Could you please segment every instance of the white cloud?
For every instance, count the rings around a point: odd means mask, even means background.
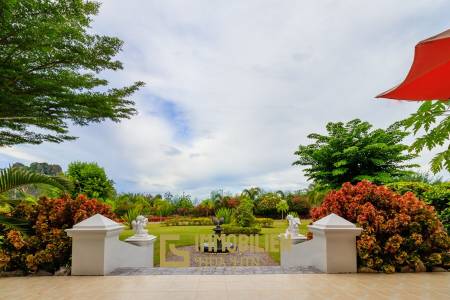
[[[346,121],[358,117],[383,127],[405,117],[417,108],[417,103],[374,100],[374,96],[396,84],[405,76],[412,59],[413,47],[417,41],[446,29],[449,25],[445,18],[438,18],[442,11],[449,11],[450,5],[444,1],[408,1],[408,5],[393,1],[360,2],[354,1],[105,1],[93,27],[97,32],[118,36],[126,42],[120,58],[124,63],[125,71],[107,75],[114,84],[121,85],[137,80],[147,81],[147,87],[136,95],[140,116],[117,124],[108,123],[74,130],[81,137],[76,142],[28,147],[25,152],[44,156],[50,161],[65,165],[72,160],[98,161],[119,185],[119,190],[136,190],[153,192],[184,191],[203,196],[211,189],[221,187],[233,192],[247,185],[258,185],[270,189],[298,189],[307,185],[300,169],[290,165],[295,159],[293,153],[299,144],[307,142],[306,135],[312,132],[323,132],[328,121]],[[431,156],[427,153],[421,161],[427,162]],[[155,97],[167,102],[157,102]],[[21,146],[15,151],[24,151]]]

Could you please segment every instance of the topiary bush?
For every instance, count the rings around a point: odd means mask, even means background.
[[[28,220],[31,229],[25,234],[17,230],[0,225],[0,236],[3,236],[0,254],[0,269],[7,271],[20,270],[26,273],[34,273],[40,270],[51,272],[58,270],[62,266],[70,265],[71,249],[71,240],[67,235],[64,230],[85,219],[98,213],[115,220],[115,216],[111,211],[110,207],[101,202],[94,199],[88,199],[82,195],[75,199],[65,196],[61,198],[54,199],[42,198],[35,205],[25,204],[18,204],[11,212],[11,216],[21,219]]]
[[[418,199],[414,194],[409,192],[403,195],[398,194],[383,186],[378,186],[367,181],[363,181],[353,185],[345,182],[340,190],[330,192],[320,207],[312,209],[311,214],[313,221],[317,220],[329,214],[334,213],[354,223],[363,228],[363,233],[357,238],[358,266],[390,273],[406,268],[410,270],[417,270],[430,269],[437,266],[450,268],[449,245],[450,240],[433,207]]]
[[[228,234],[240,234],[247,235],[258,234],[261,232],[261,228],[257,226],[245,227],[229,224],[230,225],[224,225],[222,226],[223,230],[223,233],[227,235]]]

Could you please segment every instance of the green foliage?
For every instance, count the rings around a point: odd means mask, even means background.
[[[108,179],[104,169],[95,163],[79,162],[73,162],[69,164],[67,174],[69,177],[73,179],[75,186],[73,193],[73,197],[80,193],[84,194],[90,198],[96,198],[104,200],[113,196],[114,196],[115,192],[113,185],[114,184],[112,180]]]
[[[277,211],[280,212],[281,212],[282,215],[281,218],[284,219],[284,212],[285,214],[288,210],[289,212],[289,206],[287,201],[283,199],[281,200],[280,200],[276,206]]]
[[[130,209],[122,216],[122,220],[123,219],[125,224],[130,228],[132,228],[132,223],[138,216],[142,214],[142,211],[140,207],[134,207]]]
[[[158,198],[160,199],[155,199],[152,209],[152,213],[153,213],[158,216],[167,216],[171,214],[175,211],[175,207],[174,206],[171,202],[164,199],[162,199]]]
[[[309,197],[304,194],[292,194],[287,196],[287,202],[289,206],[289,211],[294,211],[299,215],[303,216],[307,216],[309,215],[309,211],[311,207],[311,203],[310,202]]]
[[[0,171],[0,193],[6,192],[12,189],[31,184],[36,184],[38,183],[51,185],[65,191],[66,190],[71,190],[73,187],[72,183],[67,179],[63,177],[59,176],[49,176],[27,171],[23,169],[8,167],[10,168],[2,169]]]
[[[256,201],[261,194],[262,192],[261,188],[257,187],[250,187],[252,188],[244,189],[240,195],[248,198],[254,202]]]
[[[246,227],[242,227],[231,224],[227,224],[229,225],[224,225],[222,226],[224,235],[225,234],[238,234],[251,235],[258,234],[261,232],[261,228],[256,226]]]
[[[279,194],[271,192],[269,192],[260,195],[256,203],[256,211],[257,215],[269,216],[273,216],[273,217],[277,216],[277,212],[278,212],[277,206],[282,199],[282,198]]]
[[[253,213],[253,204],[251,200],[247,198],[242,198],[240,203],[233,215],[233,223],[238,225],[241,227],[250,227],[254,225],[255,223],[255,217]]]
[[[93,34],[90,25],[99,8],[99,3],[93,1],[75,0],[46,1],[36,0],[2,0],[0,4],[0,126],[0,146],[28,143],[37,144],[47,141],[57,143],[76,138],[68,134],[68,124],[72,123],[81,126],[107,119],[117,122],[124,118],[128,118],[135,114],[134,102],[126,99],[143,85],[141,81],[130,86],[121,88],[108,88],[108,81],[97,75],[104,71],[114,71],[122,69],[122,63],[113,58],[121,51],[123,42],[117,38]]]
[[[258,227],[265,228],[273,228],[274,220],[271,218],[256,218],[255,221]]]
[[[287,216],[292,215],[290,216],[294,217],[298,218],[299,216],[297,212],[295,211],[291,211],[287,213]]]
[[[232,209],[224,207],[223,207],[219,209],[215,212],[215,215],[218,219],[223,218],[223,224],[228,224],[231,222],[233,211]]]
[[[339,187],[345,182],[357,182],[365,179],[377,183],[383,183],[392,182],[395,178],[410,173],[404,170],[417,165],[408,165],[403,164],[417,155],[402,153],[409,148],[400,142],[409,134],[399,129],[399,125],[393,125],[385,130],[381,129],[371,130],[372,124],[356,119],[345,124],[341,122],[326,124],[327,135],[311,134],[307,137],[316,141],[308,146],[301,145],[295,153],[299,159],[292,164],[309,167],[304,169],[308,179],[312,179],[316,183],[335,188]]]
[[[12,166],[12,167],[17,168],[22,168],[27,170],[33,172],[41,174],[54,176],[61,175],[63,172],[61,166],[60,166],[56,164],[49,164],[45,162],[40,163],[38,162],[34,162],[27,166],[21,163],[15,162]]]
[[[120,195],[116,198],[112,200],[109,199],[105,202],[113,204],[113,209],[116,215],[123,216],[129,209],[137,207],[143,215],[149,215],[152,211],[152,205],[155,201],[152,196],[148,194],[130,193],[126,193]]]
[[[446,146],[445,150],[436,154],[431,161],[431,171],[435,174],[443,169],[450,171],[450,146],[449,142],[450,134],[450,101],[424,101],[417,111],[408,118],[400,122],[406,129],[412,128],[414,135],[418,134],[420,130],[424,130],[424,134],[418,137],[411,146],[410,149],[412,152],[419,153],[424,149],[432,150],[437,147]]]
[[[174,199],[172,199],[172,202],[175,207],[177,213],[181,215],[185,216],[191,213],[194,207],[193,203],[192,202],[191,197],[192,196],[183,194],[183,195],[178,197],[174,197]]]
[[[420,199],[431,205],[435,208],[439,218],[443,224],[449,234],[450,232],[450,182],[445,182],[433,184],[433,185],[421,182],[395,182],[387,185],[390,189],[398,193],[403,195],[407,192],[411,192],[417,196]]]
[[[175,218],[169,219],[163,222],[164,225],[169,226],[186,226],[213,225],[213,221],[209,218],[196,218],[182,217],[179,217]]]

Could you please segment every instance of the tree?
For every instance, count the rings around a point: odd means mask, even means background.
[[[73,162],[69,164],[67,174],[69,177],[73,179],[75,186],[74,193],[74,197],[78,194],[84,194],[90,198],[98,198],[104,200],[111,197],[115,194],[115,190],[113,186],[113,181],[108,178],[103,168],[99,166],[95,163],[79,162]]]
[[[253,203],[249,198],[243,197],[239,205],[236,209],[234,213],[234,222],[240,226],[243,227],[250,227],[254,225],[255,221],[255,217],[253,213]]]
[[[276,206],[277,211],[282,214],[282,219],[284,219],[284,213],[288,212],[289,210],[289,206],[286,200],[282,199]]]
[[[413,114],[408,118],[402,121],[401,124],[407,129],[412,128],[415,136],[422,128],[425,132],[423,135],[417,138],[411,146],[410,150],[418,154],[425,148],[431,150],[440,146],[446,146],[445,150],[436,154],[431,161],[431,171],[435,174],[444,169],[450,172],[450,145],[449,141],[450,137],[450,101],[425,101],[419,108],[417,112]]]
[[[298,151],[294,152],[299,158],[293,165],[310,166],[304,170],[308,178],[319,184],[335,188],[341,186],[345,181],[354,183],[364,179],[381,184],[392,181],[397,177],[411,173],[405,169],[418,166],[404,163],[418,155],[404,153],[409,147],[401,143],[408,133],[399,129],[399,124],[392,125],[385,130],[381,129],[371,130],[372,124],[356,119],[345,124],[341,122],[326,124],[327,135],[311,134],[307,137],[316,141],[312,144],[304,146],[300,145]]]
[[[254,202],[256,201],[259,195],[261,195],[262,191],[261,188],[257,187],[252,187],[248,189],[244,189],[241,194],[241,196],[245,196],[247,197]]]
[[[87,0],[62,0],[58,1],[42,0],[2,0],[0,4],[0,146],[5,146],[26,143],[39,144],[45,141],[58,143],[76,138],[69,134],[68,127],[70,123],[82,126],[107,119],[117,122],[124,118],[129,118],[136,113],[133,101],[126,99],[142,86],[143,82],[137,82],[129,86],[118,88],[108,87],[108,81],[98,76],[100,72],[110,70],[114,71],[122,69],[122,63],[112,58],[120,52],[123,42],[115,37],[97,35],[89,33],[93,15],[98,13],[99,3]]]

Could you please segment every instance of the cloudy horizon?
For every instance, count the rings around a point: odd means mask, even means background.
[[[94,161],[104,168],[119,192],[178,193],[186,192],[200,198],[207,196],[211,190],[220,189],[233,193],[253,185],[268,190],[297,190],[307,187],[308,183],[300,168],[292,165],[298,145],[311,143],[306,136],[311,133],[324,133],[327,122],[348,121],[358,118],[382,129],[414,112],[420,103],[374,99],[376,95],[399,83],[405,76],[412,62],[414,46],[419,41],[450,28],[450,21],[444,16],[450,9],[449,1],[408,1],[408,5],[392,1],[363,2],[350,1],[104,1],[92,25],[92,32],[119,37],[124,41],[123,51],[117,57],[124,63],[124,71],[102,73],[114,88],[140,80],[147,85],[133,96],[139,114],[131,119],[116,123],[109,121],[84,127],[71,127],[71,133],[80,138],[60,144],[22,145],[0,149],[0,168],[16,162],[29,163],[34,161],[60,164],[65,170],[71,161]],[[424,152],[415,162],[422,164],[420,170],[427,171],[433,152]],[[440,173],[445,178],[449,178],[449,173]]]

